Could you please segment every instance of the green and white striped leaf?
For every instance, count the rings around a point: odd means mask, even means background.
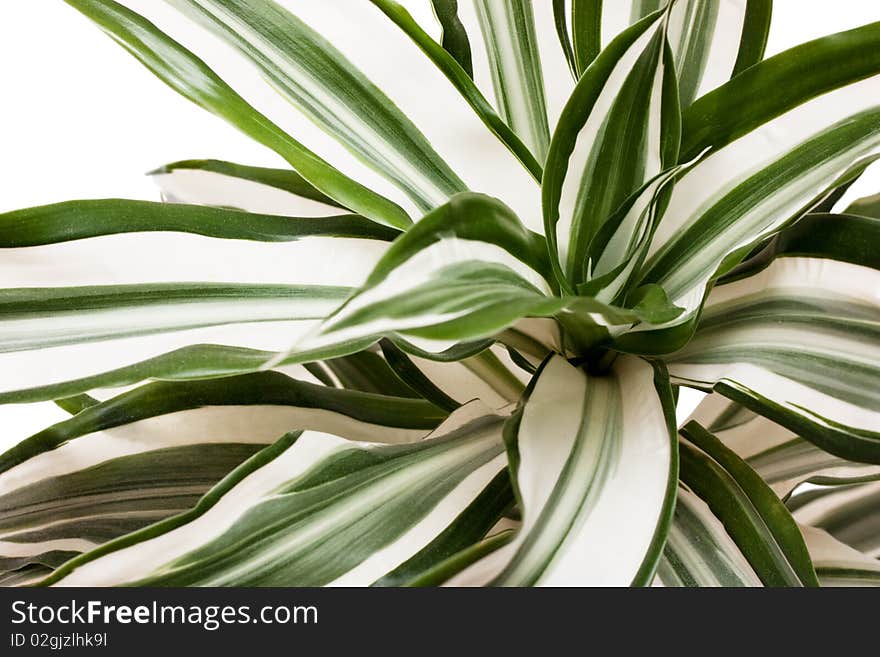
[[[590,273],[588,258],[590,243],[606,221],[628,197],[665,168],[674,164],[678,154],[678,99],[665,37],[668,15],[662,12],[645,19],[629,29],[606,50],[580,80],[564,110],[553,136],[542,187],[545,233],[558,256],[560,275],[574,287]]]
[[[1,403],[33,401],[69,396],[95,388],[129,385],[148,378],[163,379],[201,378],[258,370],[271,353],[282,349],[292,335],[309,329],[303,319],[319,318],[334,310],[348,295],[348,288],[268,285],[202,284],[152,284],[59,288],[22,288],[0,291],[0,310],[3,314],[1,363],[6,375],[0,398]]]
[[[880,586],[880,562],[838,541],[822,530],[807,526],[801,525],[801,529],[822,586],[829,587],[856,586]]]
[[[776,495],[749,466],[711,434],[695,422],[690,422],[680,430],[680,477],[683,484],[706,503],[711,510],[721,521],[762,582],[768,586],[814,586],[818,585],[811,561],[798,528],[788,511]]]
[[[521,317],[534,313],[541,315],[554,314],[566,305],[558,298],[550,297],[549,270],[543,238],[525,229],[509,209],[497,201],[478,195],[466,194],[457,197],[428,215],[396,242],[376,266],[363,289],[352,300],[324,322],[313,335],[305,337],[292,351],[322,354],[324,349],[335,355],[333,345],[401,333],[408,337],[460,341],[489,337]],[[439,350],[450,346],[444,342]]]
[[[772,0],[677,0],[672,7],[669,39],[678,75],[682,106],[687,107],[692,101],[724,83],[743,70],[762,59],[769,30]],[[578,78],[604,47],[629,26],[665,5],[663,0],[561,0],[555,3],[559,22],[563,27],[559,34],[564,48],[570,49],[573,72]]]
[[[162,200],[166,202],[233,208],[255,213],[291,216],[333,216],[345,210],[338,203],[318,190],[293,170],[249,166],[218,160],[186,160],[168,164],[148,173],[161,191]]]
[[[685,167],[677,166],[660,173],[627,199],[600,229],[591,242],[588,258],[587,280],[577,286],[578,291],[606,302],[625,301],[626,294],[645,257],[658,221],[662,215],[663,205],[668,198],[668,193],[675,178]]]
[[[825,451],[772,421],[717,394],[708,395],[689,418],[706,427],[749,464],[780,497],[785,498],[799,485],[805,482],[824,485],[846,484],[875,479],[880,479],[880,466],[846,460]]]
[[[554,296],[544,239],[524,228],[510,210],[496,200],[476,194],[462,194],[423,218],[418,225],[396,240],[370,276],[365,286],[312,332],[304,336],[290,351],[270,361],[267,366],[342,355],[382,337],[398,336],[413,342],[427,354],[442,352],[460,342],[472,342],[491,338],[526,317],[555,317],[570,333],[572,338],[590,344],[608,337],[608,327],[634,322],[637,318],[650,319],[658,309],[655,299],[627,310],[585,296]]]
[[[770,27],[772,0],[678,0],[673,5],[670,21],[669,37],[679,82],[678,86],[681,105],[684,109],[710,91],[720,86],[739,73],[762,59]]]
[[[210,491],[193,510],[117,540],[66,564],[49,579],[57,585],[109,585],[113,584],[299,586],[325,584],[343,586],[379,584],[411,580],[437,562],[481,540],[512,500],[501,433],[502,419],[491,415],[473,419],[471,412],[464,412],[462,421],[454,414],[434,437],[406,445],[385,445],[351,442],[326,433],[310,432],[288,435],[244,463]]]
[[[508,125],[517,133],[543,165],[550,136],[574,87],[574,81],[568,71],[565,53],[559,48],[554,31],[555,20],[552,3],[529,0],[503,0],[499,3],[488,0],[459,0],[457,12],[462,25],[468,35],[472,53],[473,79],[485,98],[489,99]]]
[[[544,94],[544,86],[535,28],[532,3],[525,0],[475,0],[475,6],[480,28],[487,52],[494,90],[502,118],[520,135],[539,161],[544,162],[549,146],[550,136]]]
[[[687,309],[670,324],[692,323],[711,278],[726,273],[757,245],[808,210],[845,179],[859,173],[856,161],[871,162],[870,154],[880,148],[880,58],[880,22],[816,40],[759,63],[695,103],[683,113],[681,161],[688,161],[709,149],[709,153],[678,180],[654,237],[641,278],[643,282],[660,284],[675,304]],[[655,351],[669,348],[666,338],[636,335],[631,342],[622,341],[623,348]]]
[[[436,38],[430,35],[424,20],[418,21],[414,15],[423,13],[424,0],[408,1],[404,3],[394,0],[371,0],[382,12],[408,36],[442,73],[476,114],[487,129],[501,141],[530,173],[535,180],[540,180],[543,158],[537,159],[524,140],[528,135],[519,136],[491,105],[483,91],[474,81],[473,70],[469,73],[461,64]],[[457,38],[464,38],[467,31],[459,16],[461,31]],[[459,4],[456,8],[457,14],[464,8]],[[464,14],[470,19],[471,11],[466,10]],[[418,79],[417,84],[422,85],[423,81]]]
[[[701,499],[686,488],[680,486],[677,495],[675,511],[667,536],[662,558],[659,563],[653,586],[676,587],[748,587],[763,586],[762,582],[737,544],[727,531],[723,523]]]
[[[798,491],[786,502],[797,522],[826,531],[836,539],[872,558],[880,558],[880,481],[845,485],[818,486],[807,489],[802,492]]]
[[[151,383],[89,406],[73,416],[26,439],[0,456],[0,474],[48,451],[58,449],[83,436],[163,416],[163,427],[170,427],[171,439],[182,438],[188,431],[186,423],[191,420],[194,434],[215,434],[225,418],[230,432],[240,434],[251,426],[260,437],[255,439],[265,444],[294,428],[327,430],[347,438],[380,442],[405,442],[422,437],[445,417],[446,413],[426,400],[390,396],[313,384],[274,371],[197,381]],[[153,434],[147,424],[146,437],[132,440],[148,443]],[[259,421],[261,412],[265,421]]]
[[[32,436],[0,456],[0,571],[37,563],[54,567],[78,553],[193,507],[201,496],[234,468],[285,433],[295,429],[329,431],[352,440],[405,444],[422,438],[442,421],[446,414],[428,402],[324,387],[292,379],[276,371],[205,381],[150,384],[88,407],[74,416]]]
[[[6,289],[0,289],[0,399],[4,402],[59,398],[106,386],[128,385],[149,378],[181,378],[255,371],[268,356],[247,349],[276,352],[288,347],[291,337],[308,329],[304,320],[319,320],[337,308],[364,279],[398,231],[354,215],[304,218],[253,214],[219,208],[120,200],[90,200],[69,202],[0,214],[0,276]],[[103,379],[104,374],[156,358],[163,362],[139,366],[139,371]],[[350,255],[339,267],[314,266],[330,253],[331,238],[335,257]],[[316,284],[290,285],[291,274]]]
[[[345,207],[373,220],[393,227],[406,227],[411,221],[402,208],[345,175],[289,135],[259,112],[212,71],[201,59],[159,30],[154,24],[112,0],[64,0],[95,23],[170,87],[194,103],[224,119],[256,141],[277,152],[306,180],[316,188]]]
[[[715,287],[707,299],[697,332],[689,344],[666,359],[675,382],[705,389],[712,389],[783,426],[826,451],[848,460],[880,464],[880,350],[880,297],[880,276],[876,246],[880,232],[880,221],[863,217],[832,215],[812,215],[781,236],[767,251],[736,272],[731,281]]]
[[[450,584],[540,585],[555,586],[648,584],[652,581],[672,515],[677,485],[677,463],[672,396],[662,365],[655,368],[640,359],[624,356],[615,361],[612,371],[603,376],[590,376],[557,355],[547,360],[527,393],[520,413],[509,425],[511,464],[524,522],[516,538],[450,580]]]
[[[458,88],[471,80],[437,42],[430,38],[400,5],[390,0],[300,3],[287,9],[268,0],[173,0],[173,5],[235,47],[268,79],[272,86],[336,142],[355,155],[359,162],[387,179],[407,198],[404,204],[415,217],[445,202],[452,194],[471,189],[500,197],[529,220],[538,205],[538,185],[532,173],[496,134],[502,123],[487,126],[491,109],[474,87],[469,101]],[[336,156],[326,142],[313,146],[331,162]],[[460,74],[454,82],[438,64],[438,57]],[[398,79],[412,80],[423,92],[416,94],[399,84]],[[371,40],[353,38],[352,32],[372,34]],[[482,156],[477,160],[470,155],[478,143]],[[379,41],[384,45],[380,52],[371,46]],[[438,121],[438,108],[443,107],[443,119]],[[480,113],[473,107],[483,103]]]

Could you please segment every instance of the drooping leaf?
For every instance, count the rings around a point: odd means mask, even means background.
[[[420,439],[440,423],[446,414],[427,402],[323,387],[292,379],[277,372],[262,373],[204,381],[150,384],[97,404],[29,438],[0,456],[0,569],[9,570],[36,563],[58,566],[75,554],[194,507],[200,497],[238,465],[288,431],[295,429],[326,430],[350,439],[402,444]]]
[[[9,212],[0,214],[0,248],[9,249],[47,245],[107,235],[149,232],[175,232],[196,234],[214,238],[274,242],[288,242],[315,236],[369,239],[392,241],[401,232],[351,214],[321,217],[296,217],[269,215],[196,205],[172,204],[120,199],[70,201]]]
[[[216,486],[190,511],[113,541],[64,565],[47,580],[59,584],[215,585],[294,586],[326,584],[351,586],[382,583],[383,577],[413,579],[418,572],[480,540],[511,501],[499,418],[490,416],[475,419],[466,411],[463,423],[454,416],[431,438],[407,445],[390,446],[350,442],[325,433],[290,434],[245,462]]]
[[[508,425],[512,470],[524,522],[515,539],[451,579],[450,584],[541,585],[642,585],[650,583],[659,560],[674,507],[677,484],[677,462],[672,399],[665,372],[633,357],[620,357],[605,376],[591,376],[557,356],[547,360],[526,395],[520,414]]]
[[[125,385],[149,378],[185,378],[209,373],[230,374],[258,369],[261,358],[247,359],[246,350],[284,350],[293,336],[305,329],[303,320],[320,319],[340,305],[363,279],[398,231],[352,214],[305,218],[255,214],[220,208],[123,200],[84,200],[0,213],[0,272],[5,288],[0,290],[0,372],[0,397],[4,402],[66,397],[104,386],[103,374],[158,357],[164,364],[141,366],[139,373],[107,378],[107,385]],[[291,260],[307,252],[295,243],[301,239],[311,240],[307,246],[328,249],[332,239],[335,253],[353,253],[340,267],[316,269],[304,274],[320,284],[295,286],[288,284]],[[30,388],[45,388],[44,392],[25,393]]]
[[[801,483],[828,485],[846,484],[880,478],[880,466],[846,460],[827,452],[768,419],[716,393],[705,398],[689,418],[711,430],[720,440],[748,463],[780,497],[785,498]]]
[[[821,485],[802,491],[796,491],[794,495],[787,500],[787,505],[798,522],[827,532],[836,539],[871,558],[880,558],[880,510],[877,505],[880,500],[880,480],[863,483]]]
[[[877,297],[880,281],[876,245],[880,231],[880,221],[860,216],[812,215],[795,226],[722,285],[717,285],[708,297],[697,332],[689,345],[667,357],[671,374],[677,383],[713,390],[779,424],[830,453],[848,460],[880,464],[880,398],[876,395],[880,387],[880,308]]]

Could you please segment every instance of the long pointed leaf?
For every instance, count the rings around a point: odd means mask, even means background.
[[[788,511],[779,499],[751,468],[710,433],[692,421],[680,430],[681,436],[687,440],[681,444],[681,478],[690,490],[702,498],[724,523],[727,529],[766,586],[814,586],[818,584],[807,550],[795,523]]]
[[[93,21],[174,90],[205,109],[218,115],[252,138],[277,152],[307,180],[325,194],[364,216],[389,226],[404,227],[412,222],[400,207],[347,177],[283,131],[249,104],[192,53],[160,31],[155,25],[112,0],[65,0]]]

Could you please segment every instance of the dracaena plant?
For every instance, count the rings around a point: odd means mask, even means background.
[[[0,214],[0,240],[12,279],[0,293],[0,402],[55,401],[71,415],[0,455],[0,560],[6,584],[111,585],[805,585],[880,582],[880,214],[876,198],[862,199],[840,213],[840,201],[880,148],[880,22],[822,38],[764,60],[770,0],[589,1],[465,0],[329,0],[276,4],[268,0],[168,0],[214,44],[203,55],[244,59],[252,74],[291,104],[282,110],[314,124],[301,134],[262,113],[193,52],[135,11],[109,0],[67,0],[173,89],[282,156],[290,168],[266,169],[213,160],[178,161],[154,172],[165,202],[86,199]],[[710,393],[680,429],[673,414],[680,385]],[[117,259],[124,275],[105,281],[76,274],[86,258]],[[302,237],[313,256],[308,286],[290,280]],[[355,257],[361,265],[344,285],[336,273]]]

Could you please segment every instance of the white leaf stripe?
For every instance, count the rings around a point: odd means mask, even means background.
[[[75,415],[23,441],[0,456],[0,473],[19,466],[0,481],[0,492],[7,491],[11,481],[19,485],[30,482],[20,465],[45,451],[57,449],[76,439],[98,432],[177,413],[172,423],[179,440],[186,441],[185,420],[202,423],[192,429],[192,434],[212,435],[214,442],[270,442],[289,429],[318,429],[335,433],[347,438],[380,442],[405,442],[420,437],[439,422],[446,414],[426,400],[391,397],[351,390],[329,388],[294,379],[278,372],[262,372],[252,374],[199,381],[152,383],[88,407]],[[153,435],[147,423],[145,435],[154,441],[173,440],[174,436]],[[55,465],[47,453],[43,466],[61,467],[68,459],[61,459]],[[227,428],[209,419],[214,415],[229,422]],[[149,444],[149,440],[139,437],[135,426],[133,442]],[[249,438],[242,428],[251,424],[254,435]],[[83,464],[80,457],[71,457],[70,461]],[[233,412],[223,412],[221,407],[234,407]],[[257,422],[262,413],[266,422]],[[172,442],[166,446],[177,446],[182,443]],[[132,454],[112,452],[117,456]],[[375,436],[384,431],[385,437]],[[205,413],[206,408],[216,409]]]
[[[558,356],[546,360],[525,400],[520,419],[509,428],[516,446],[510,460],[523,514],[523,525],[516,539],[454,577],[451,584],[627,585],[649,583],[653,576],[673,511],[677,476],[677,460],[671,417],[671,393],[665,387],[665,373],[636,358],[619,358],[610,374],[603,377],[588,376]],[[596,540],[601,536],[618,536],[620,541]]]
[[[555,20],[551,3],[516,0],[504,0],[500,3],[481,0],[462,0],[457,3],[459,19],[470,37],[473,69],[473,83],[479,91],[454,79],[453,81],[475,109],[533,174],[540,179],[548,137],[544,130],[552,131],[575,83],[568,72],[565,54],[561,51],[554,35]],[[484,37],[479,11],[482,7],[498,18],[504,14],[513,18],[519,17],[513,27],[519,32],[509,35],[499,30],[495,32],[499,41],[508,46],[504,51],[514,56],[518,50],[524,54],[504,60],[508,72],[506,89],[503,93],[514,94],[505,100],[496,84],[496,64],[502,64],[494,50],[498,44]],[[494,110],[487,112],[481,107],[486,98],[503,117],[509,108],[517,106],[516,97],[521,99],[519,116],[527,120],[533,117],[543,150],[526,145],[531,128],[527,126],[522,131],[510,121],[502,120]],[[519,82],[527,82],[540,97],[521,97]],[[531,38],[525,39],[525,20],[534,25]],[[450,75],[451,70],[435,56],[434,61]],[[383,6],[386,0],[373,0]],[[534,228],[528,219],[524,216],[524,221]],[[496,126],[496,121],[500,122],[503,130]],[[514,206],[519,213],[521,208]]]
[[[0,291],[0,315],[4,319],[0,333],[0,360],[15,362],[29,352],[47,353],[52,348],[57,358],[61,350],[74,355],[80,346],[111,341],[117,346],[129,339],[143,342],[152,336],[156,338],[148,343],[162,348],[175,340],[183,344],[198,344],[198,337],[212,330],[217,337],[232,335],[250,325],[255,329],[251,341],[262,331],[268,336],[290,329],[291,323],[306,319],[317,319],[333,311],[351,293],[348,288],[190,283],[186,284],[159,284],[58,288],[19,288]],[[89,363],[73,361],[55,373],[56,380],[69,376],[79,367],[90,367]],[[116,353],[113,359],[116,363],[132,362],[134,354]],[[21,382],[10,379],[6,383],[6,390],[21,389]],[[247,342],[232,342],[246,347]],[[284,344],[276,342],[276,350]]]
[[[199,58],[163,33],[149,21],[112,0],[64,0],[93,21],[174,90],[198,105],[224,119],[258,142],[274,150],[315,187],[344,206],[380,223],[403,228],[412,222],[401,207],[346,176],[282,130],[250,105],[221,79]]]
[[[326,434],[307,432],[298,438],[290,436],[252,458],[211,491],[193,511],[118,540],[66,564],[50,580],[61,585],[149,582],[155,585],[186,582],[219,585],[370,584],[403,566],[431,545],[440,559],[460,549],[443,533],[471,508],[487,488],[494,486],[506,467],[498,419],[484,418],[458,427],[453,424],[436,437],[408,446],[388,447],[350,443]],[[459,528],[472,543],[495,522],[494,518],[489,524]],[[228,546],[244,544],[251,546],[229,559]],[[254,521],[263,529],[255,533]]]
[[[570,97],[576,82],[569,71],[565,53],[560,47],[555,33],[555,20],[552,2],[535,2],[531,2],[536,28],[537,42],[541,65],[548,119],[551,135],[558,123],[562,110]]]

